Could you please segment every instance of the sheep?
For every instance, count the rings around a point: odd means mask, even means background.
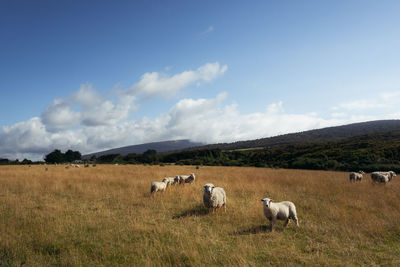
[[[396,175],[396,173],[392,171],[386,172],[376,171],[378,172],[375,172],[371,173],[371,179],[373,183],[377,182],[381,183],[385,183],[385,184],[392,180]]]
[[[174,184],[182,184],[182,180],[183,181],[181,177],[182,176],[176,175],[178,176],[175,176],[174,180]]]
[[[169,184],[170,185],[176,184],[175,183],[174,178],[169,177],[165,177],[162,181],[162,182],[166,182],[168,187]]]
[[[176,184],[175,177],[166,177],[169,181],[169,185],[175,185]]]
[[[76,164],[75,167],[76,168],[80,168],[80,165]]]
[[[299,226],[297,214],[295,204],[289,201],[278,202],[274,203],[272,199],[268,198],[261,199],[262,203],[263,201],[263,211],[265,216],[270,222],[270,230],[272,233],[274,225],[277,219],[280,220],[285,220],[284,228],[288,225],[290,219],[294,220],[295,224],[296,222],[297,227]]]
[[[159,191],[162,192],[166,190],[168,183],[168,182],[163,180],[162,182],[152,182],[151,187],[150,193],[154,193]]]
[[[357,182],[357,181],[361,182],[363,177],[364,172],[362,171],[358,171],[360,172],[352,172],[349,174],[349,178],[350,182]]]
[[[195,181],[195,177],[194,173],[189,174],[191,175],[180,175],[181,181],[181,183],[193,183]]]
[[[204,185],[203,200],[204,206],[210,209],[211,208],[214,212],[217,208],[224,207],[224,212],[226,212],[226,194],[224,189],[220,187],[215,187],[212,183],[208,183]]]

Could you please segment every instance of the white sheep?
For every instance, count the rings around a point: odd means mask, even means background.
[[[166,182],[168,187],[169,184],[170,185],[176,184],[175,183],[174,178],[169,177],[165,177],[162,181],[162,182]]]
[[[203,200],[205,207],[210,208],[214,211],[218,208],[222,207],[223,205],[225,213],[226,211],[226,194],[224,189],[220,187],[215,187],[213,184],[209,183],[204,185]]]
[[[285,222],[284,226],[285,228],[288,224],[290,219],[294,220],[294,221],[298,227],[299,226],[296,209],[295,204],[289,201],[277,202],[273,202],[273,200],[268,198],[261,199],[262,203],[263,201],[263,211],[265,216],[270,222],[270,228],[271,232],[273,231],[273,227],[277,219],[278,220],[285,220]]]
[[[191,175],[180,175],[181,181],[182,184],[187,183],[193,183],[195,181],[195,177],[194,173],[189,174]]]
[[[358,171],[360,172],[352,172],[349,174],[349,178],[350,182],[354,182],[358,181],[361,182],[363,177],[364,172],[362,171]]]
[[[154,193],[159,191],[162,192],[166,190],[168,184],[167,182],[163,180],[162,182],[152,182],[151,187],[150,193]]]
[[[376,182],[385,183],[385,184],[392,180],[396,175],[396,173],[392,171],[386,172],[376,171],[378,172],[372,172],[371,175],[372,182],[374,183]]]

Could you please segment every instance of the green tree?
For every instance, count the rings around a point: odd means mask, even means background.
[[[64,155],[63,154],[60,150],[56,149],[54,151],[50,153],[45,156],[45,161],[48,163],[61,163],[65,161],[64,159]]]

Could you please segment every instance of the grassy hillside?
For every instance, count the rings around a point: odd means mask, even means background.
[[[19,266],[23,261],[28,266],[125,266],[129,265],[146,266],[209,266],[328,265],[352,266],[371,265],[400,266],[400,180],[395,179],[385,186],[371,184],[369,178],[358,184],[349,184],[348,173],[257,168],[219,167],[203,167],[196,169],[192,166],[129,166],[99,165],[94,168],[66,169],[62,166],[39,166],[0,166],[0,265]],[[299,229],[292,223],[284,230],[280,221],[273,233],[267,231],[267,222],[262,213],[261,198],[268,196],[278,201],[291,200],[296,204],[300,223]],[[227,212],[208,213],[202,206],[202,186],[208,182],[224,187],[227,193]],[[163,194],[149,196],[150,183],[163,177],[196,172],[196,184],[182,187],[173,187]]]
[[[166,162],[172,162],[185,164],[210,165],[239,166],[274,167],[301,169],[338,170],[344,170],[348,171],[361,169],[365,171],[386,170],[391,170],[400,171],[400,131],[393,131],[379,134],[363,135],[336,141],[311,143],[302,143],[294,145],[282,145],[263,148],[249,149],[242,149],[223,151],[218,149],[208,150],[197,150],[174,153],[159,158],[159,160]]]
[[[83,155],[83,159],[89,159],[94,156],[97,157],[110,154],[116,154],[125,155],[134,153],[139,154],[143,153],[149,149],[154,150],[158,152],[164,152],[180,150],[185,149],[192,147],[202,146],[202,143],[196,142],[192,142],[189,140],[173,140],[171,141],[165,141],[148,143],[136,145],[122,147],[94,153]]]
[[[289,134],[280,135],[272,137],[229,143],[212,144],[196,148],[197,149],[212,149],[231,150],[247,148],[268,147],[287,145],[292,145],[312,143],[317,143],[334,142],[363,135],[375,135],[395,131],[400,131],[400,120],[380,120],[376,121],[372,121],[324,128]]]

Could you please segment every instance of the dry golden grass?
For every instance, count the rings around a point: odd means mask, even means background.
[[[29,266],[115,266],[207,266],[330,265],[348,266],[373,265],[400,266],[400,182],[398,177],[387,185],[372,185],[368,175],[362,183],[352,184],[348,183],[348,173],[336,172],[233,167],[202,167],[197,170],[192,166],[128,166],[98,165],[94,168],[66,169],[62,166],[39,166],[0,166],[0,266],[19,266],[23,261]],[[277,223],[276,232],[270,233],[267,229],[268,221],[263,217],[261,201],[262,197],[271,197],[277,201],[290,200],[296,204],[300,225],[297,229],[292,222],[284,231],[282,222]],[[227,195],[227,212],[208,213],[202,206],[202,186],[208,181],[225,188]],[[150,183],[169,175],[196,173],[195,184],[168,188],[167,192],[150,196]]]

